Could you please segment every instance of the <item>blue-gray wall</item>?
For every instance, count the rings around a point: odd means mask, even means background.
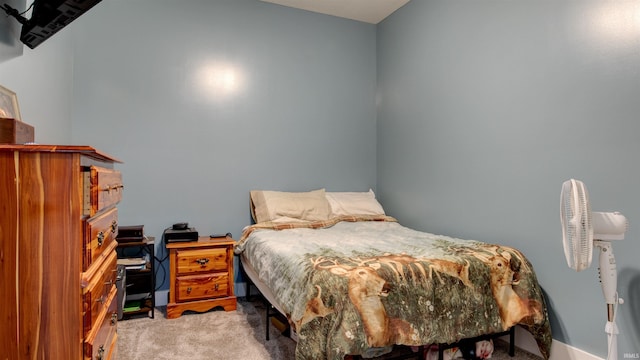
[[[14,17],[5,16],[4,11],[2,11],[2,16],[0,16],[0,62],[2,62],[19,56],[23,54],[23,46],[19,38],[22,25]],[[3,0],[3,6],[7,6],[16,9],[25,9],[25,0]]]
[[[559,220],[560,184],[572,176],[586,181],[595,210],[620,210],[630,218],[631,227],[626,240],[614,244],[620,273],[619,293],[627,301],[619,310],[619,354],[640,352],[640,293],[638,192],[633,187],[639,175],[633,156],[639,153],[640,75],[640,2],[603,2],[568,0],[545,2],[414,0],[377,26],[291,9],[254,0],[179,1],[111,0],[103,2],[33,51],[24,47],[24,54],[0,63],[0,84],[17,92],[24,120],[35,126],[37,142],[89,144],[120,158],[127,188],[119,213],[122,224],[144,224],[146,233],[159,238],[164,228],[177,221],[190,221],[202,233],[231,231],[236,238],[249,222],[248,191],[253,188],[303,190],[325,187],[331,190],[376,190],[386,210],[406,225],[432,232],[509,244],[522,249],[533,263],[552,307],[554,338],[604,357],[604,305],[595,267],[578,274],[567,268],[562,250]]]
[[[607,347],[604,330],[606,311],[597,273],[597,254],[591,269],[578,274],[567,267],[563,252],[559,212],[561,182],[573,177],[583,180],[589,189],[593,210],[622,212],[631,220],[627,239],[613,244],[620,274],[618,292],[627,302],[619,308],[619,355],[640,353],[640,310],[640,170],[637,164],[640,146],[640,1],[493,1],[414,0],[378,26],[378,194],[387,210],[407,225],[432,232],[507,244],[520,248],[530,257],[552,308],[554,338],[605,358]]]
[[[73,62],[73,47],[70,29],[64,29],[34,50],[28,48],[20,49],[17,53],[23,52],[22,56],[16,56],[15,48],[0,56],[5,61],[0,61],[0,84],[16,93],[19,105],[22,120],[35,128],[35,141],[44,144],[71,143],[71,117],[73,102],[72,98]]]
[[[174,222],[187,221],[203,235],[230,232],[238,239],[244,226],[250,224],[249,197],[250,189],[272,189],[304,191],[325,187],[329,190],[362,190],[375,189],[376,165],[375,152],[376,26],[251,0],[228,0],[208,1],[106,0],[34,50],[24,47],[25,55],[0,64],[0,83],[18,93],[24,121],[36,127],[36,142],[89,144],[124,161],[118,168],[123,172],[126,193],[119,209],[120,225],[145,224],[145,232],[160,241],[163,230]],[[167,290],[169,280],[161,270],[157,280]],[[166,253],[158,240],[156,249],[160,258]],[[245,288],[239,287],[235,291],[241,295]]]
[[[203,234],[228,231],[239,237],[242,227],[249,224],[249,190],[257,188],[294,190],[364,188],[375,186],[375,93],[376,89],[375,26],[327,16],[321,16],[252,0],[205,1],[109,0],[85,15],[88,20],[75,28],[73,142],[92,144],[124,160],[121,166],[126,182],[126,195],[120,209],[120,221],[145,224],[145,229],[157,235],[174,222],[187,220]]]

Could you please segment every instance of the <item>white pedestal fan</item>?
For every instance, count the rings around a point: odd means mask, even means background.
[[[608,360],[617,360],[617,334],[616,315],[617,305],[623,303],[622,299],[617,296],[617,278],[616,263],[612,248],[611,241],[623,239],[628,227],[628,223],[625,217],[617,212],[591,212],[588,193],[584,184],[578,180],[572,179],[563,183],[561,195],[561,218],[564,250],[568,266],[577,271],[581,271],[591,266],[593,246],[600,248],[599,265],[599,275],[602,288],[607,307],[607,321],[605,327],[608,343]]]

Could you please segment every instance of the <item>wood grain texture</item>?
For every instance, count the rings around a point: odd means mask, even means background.
[[[0,270],[0,290],[2,305],[0,309],[0,360],[55,359],[83,359],[84,344],[83,317],[83,237],[84,233],[82,164],[87,161],[86,154],[90,154],[89,162],[112,161],[106,156],[86,147],[67,147],[65,151],[56,151],[55,146],[14,146],[0,145]],[[105,272],[107,267],[115,267],[115,261],[107,263],[104,255],[97,258],[90,272],[98,274]],[[113,349],[112,335],[106,345],[106,349]]]
[[[106,251],[112,251],[110,245],[116,241],[117,231],[117,208],[114,207],[99,214],[86,222],[84,238],[85,242],[83,245],[84,251],[83,268],[86,272],[92,264],[97,261],[98,257]]]
[[[0,353],[3,359],[15,359],[7,352],[14,347],[18,340],[18,308],[19,300],[17,292],[18,287],[17,276],[17,261],[16,257],[18,238],[18,234],[16,225],[18,221],[18,188],[16,180],[16,170],[14,154],[10,153],[0,153],[0,173],[4,174],[0,186],[0,212],[2,216],[0,220],[0,274],[5,274],[0,282],[0,294],[2,301],[0,308],[0,321],[3,325],[0,329]]]
[[[84,213],[87,215],[92,216],[104,209],[115,205],[121,200],[123,192],[123,186],[121,172],[111,169],[107,169],[95,166],[91,166],[89,171],[90,191],[89,189],[90,196],[88,200],[89,202],[89,213]]]
[[[222,307],[226,311],[232,311],[237,309],[236,297],[232,297],[228,298],[223,298],[203,300],[193,301],[186,303],[173,303],[170,308],[167,304],[167,319],[174,319],[180,317],[183,313],[185,311],[206,312],[217,307]]]
[[[15,119],[7,118],[0,118],[0,143],[13,144],[22,144],[32,142],[34,141],[34,127],[21,121]]]
[[[185,276],[181,276],[177,278],[176,289],[176,300],[180,302],[221,297],[225,297],[229,295],[228,290],[229,277],[227,272],[215,273]]]
[[[169,301],[167,305],[167,318],[178,318],[186,310],[201,312],[207,311],[220,306],[227,311],[236,310],[236,298],[234,294],[233,273],[233,245],[235,241],[230,238],[216,238],[200,237],[196,242],[180,242],[167,244],[170,254],[170,284]]]
[[[178,250],[176,255],[177,257],[177,266],[176,270],[178,275],[189,274],[200,272],[209,272],[219,270],[226,271],[228,267],[228,260],[226,247],[218,247],[216,248],[210,248],[194,250]]]
[[[0,152],[11,151],[9,152],[17,151],[23,153],[31,152],[36,153],[64,153],[77,154],[81,155],[85,158],[107,163],[121,163],[121,161],[94,148],[89,146],[81,145],[46,145],[40,144],[24,145],[0,144]],[[87,164],[83,158],[83,165]]]
[[[18,226],[19,238],[18,282],[20,286],[18,294],[20,302],[19,358],[51,358],[54,353],[56,358],[77,358],[80,354],[77,344],[82,340],[81,330],[78,326],[81,321],[82,305],[78,296],[81,268],[81,227],[77,225],[80,218],[81,192],[79,156],[51,153],[22,153],[19,160],[19,177],[20,195],[19,199],[20,219]]]

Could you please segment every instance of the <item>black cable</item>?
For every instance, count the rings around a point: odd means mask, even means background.
[[[155,276],[156,280],[156,286],[155,291],[161,290],[166,280],[166,270],[163,264],[164,260],[168,259],[168,254],[164,259],[160,259],[154,256],[155,261],[157,261],[159,265],[156,269],[154,276]],[[162,281],[159,286],[157,281],[158,277],[158,272],[161,268],[162,270]]]
[[[159,257],[154,256],[155,261],[157,261],[159,265],[156,269],[156,273],[154,275],[156,279],[156,291],[161,290],[164,285],[166,281],[167,273],[167,271],[164,265],[164,263],[169,257],[169,253],[167,253],[162,259],[158,258]],[[161,268],[162,270],[162,281],[158,286],[158,273]],[[164,245],[164,232],[163,234],[162,242]],[[173,227],[169,227],[165,229],[165,231],[170,229]]]
[[[23,15],[27,13],[34,5],[35,1],[33,1],[27,9],[21,13],[19,14],[22,15]]]
[[[7,4],[6,3],[2,5],[2,9],[4,9],[7,15],[11,16],[17,19],[17,21],[24,25],[27,21],[28,20],[21,15],[18,11]]]

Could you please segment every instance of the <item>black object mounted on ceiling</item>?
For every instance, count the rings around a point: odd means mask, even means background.
[[[15,9],[4,3],[2,7],[8,15],[12,16],[18,20],[22,25],[20,40],[31,49],[33,49],[52,36],[102,0],[34,0],[32,6],[32,14],[29,20],[25,18]]]

